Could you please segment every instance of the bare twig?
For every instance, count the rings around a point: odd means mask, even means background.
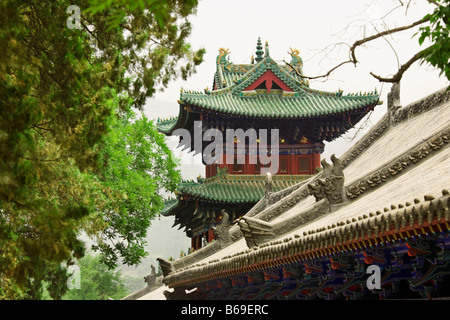
[[[357,47],[362,45],[363,44],[387,35],[391,34],[410,29],[416,26],[426,22],[430,20],[430,16],[421,19],[409,25],[396,28],[387,30],[365,38],[359,40],[354,43],[350,49],[351,59],[356,66],[357,61],[358,62],[356,58],[355,51]]]
[[[54,159],[41,159],[31,158],[25,157],[24,159],[32,161],[41,162],[53,162],[58,161],[62,159],[62,156],[59,157]]]
[[[395,55],[397,61],[397,65],[399,69],[400,68],[400,64],[398,55],[394,47],[385,36],[381,37],[386,41],[393,51]],[[373,26],[376,31],[379,32],[375,26]]]
[[[370,73],[371,75],[377,79],[382,82],[389,82],[394,83],[399,82],[402,77],[404,73],[413,63],[422,58],[431,47],[431,46],[415,54],[413,57],[400,67],[398,71],[393,77],[389,78],[384,78],[380,76],[376,75],[371,72]]]
[[[398,9],[402,7],[403,5],[403,4],[402,2],[399,6],[395,7],[392,9],[379,19],[379,20],[383,20],[384,19],[393,12]]]
[[[316,79],[324,77],[328,77],[332,72],[340,67],[345,64],[353,62],[349,60],[347,61],[341,62],[341,63],[331,69],[325,74],[317,76],[311,77],[309,76],[305,76],[301,74],[296,70],[294,66],[293,66],[289,63],[285,61],[284,62],[289,66],[300,76],[307,79]]]
[[[99,45],[101,43],[99,39],[80,19],[80,23],[83,28],[96,40]]]
[[[299,73],[291,64],[284,61],[287,65],[291,67],[298,75],[306,79],[312,79],[325,78],[329,77],[331,73],[345,64],[352,63],[356,66],[358,62],[355,51],[356,51],[356,48],[368,42],[372,41],[381,37],[413,28],[414,27],[426,22],[431,18],[429,16],[421,19],[409,25],[404,26],[379,32],[371,36],[355,41],[349,50],[349,59],[338,64],[334,67],[330,69],[327,73],[317,76],[306,76]],[[380,81],[385,81],[382,79],[389,79],[385,82],[398,82],[389,80],[392,79],[397,79],[397,77],[401,78],[402,75],[411,64],[422,57],[423,54],[426,48],[418,53],[414,56],[415,60],[413,61],[409,61],[400,68],[396,75],[392,78],[384,78],[377,76],[372,73],[371,74]]]
[[[365,23],[365,24],[360,26],[360,28],[362,28],[370,24],[373,25],[374,21],[379,20],[383,21],[384,19],[394,12],[400,8],[401,8],[405,5],[400,1],[400,5],[397,6],[393,8],[383,16],[381,17]],[[353,24],[359,21],[367,21],[364,19],[358,19],[350,22],[348,24],[341,32],[346,32],[352,24]],[[366,10],[367,10],[375,3],[370,3],[372,4],[368,5]],[[338,37],[338,36],[340,32],[332,35],[334,37]]]
[[[440,5],[437,1],[433,0],[426,0],[431,4],[433,4],[439,7]]]

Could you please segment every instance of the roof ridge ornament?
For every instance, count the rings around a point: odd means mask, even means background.
[[[175,271],[175,266],[174,268],[173,262],[167,260],[162,258],[158,258],[155,260],[157,260],[160,266],[164,277],[166,277]]]
[[[395,119],[398,113],[398,111],[402,106],[400,100],[400,82],[395,82],[397,83],[393,83],[390,91],[387,95],[388,103],[388,107],[389,121],[391,125],[395,123]]]
[[[275,236],[273,224],[253,217],[249,217],[244,215],[238,222],[239,227],[245,238],[247,245],[250,249],[254,248],[270,240]]]
[[[228,168],[226,165],[225,167],[219,168],[217,168],[217,172],[216,177],[220,179],[224,178],[225,180],[228,173]]]
[[[327,163],[325,159],[322,160],[321,163],[324,168],[322,174],[323,178],[318,179],[312,183],[308,184],[310,194],[316,197],[316,201],[319,201],[325,198],[329,201],[330,204],[338,204],[344,202],[344,177],[342,164],[340,160],[333,154],[331,158],[333,165]]]
[[[287,53],[291,56],[291,61],[290,63],[300,75],[303,75],[303,69],[302,71],[303,63],[301,57],[299,56],[300,52],[298,49],[293,49],[291,46],[290,50],[292,51]]]
[[[226,65],[230,63],[226,58],[230,53],[229,48],[225,49],[226,48],[220,48],[219,51],[219,55],[217,57],[216,61],[217,65],[222,64]]]
[[[221,212],[222,214],[222,222],[216,226],[212,228],[215,237],[219,243],[220,247],[223,248],[227,246],[232,243],[232,240],[230,234],[230,229],[232,226],[229,221],[229,216],[227,212],[226,212],[224,208]]]
[[[263,58],[264,51],[261,49],[263,49],[261,39],[259,36],[258,39],[256,49],[257,49],[255,53],[256,53],[256,59],[255,57],[256,63],[259,63]]]

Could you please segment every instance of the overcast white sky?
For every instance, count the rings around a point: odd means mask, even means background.
[[[342,42],[352,43],[362,35],[364,30],[361,26],[367,24],[365,31],[366,36],[375,33],[370,21],[374,22],[378,30],[385,30],[384,22],[390,27],[397,27],[417,20],[433,10],[433,6],[425,0],[417,0],[410,5],[406,16],[406,5],[389,14],[383,21],[378,19],[401,4],[398,0],[367,1],[355,0],[334,1],[330,0],[312,1],[290,0],[226,0],[200,0],[197,14],[191,17],[192,26],[191,43],[194,49],[202,47],[206,49],[205,61],[199,68],[197,73],[187,81],[172,82],[166,92],[155,95],[156,101],[162,100],[173,104],[173,115],[177,114],[178,106],[176,102],[180,88],[202,90],[207,86],[211,87],[213,74],[215,70],[215,59],[220,47],[229,48],[231,61],[237,63],[249,63],[251,55],[255,52],[257,37],[269,42],[271,57],[276,60],[290,60],[288,53],[290,47],[299,49],[304,62],[304,73],[311,76],[320,74],[349,57],[344,46],[341,51],[331,52],[326,60],[321,60],[325,55],[318,52],[335,43]],[[394,73],[397,67],[397,58],[386,40],[381,39],[371,43],[365,48],[356,49],[360,63],[356,69],[351,64],[341,68],[328,81],[312,83],[316,88],[334,91],[341,87],[346,92],[372,91],[376,87],[380,89],[380,83],[370,75],[369,71],[385,76]],[[432,68],[415,64],[412,69],[405,74],[402,96],[406,103],[416,100],[426,94],[444,86],[445,82],[438,79],[438,73],[432,72]],[[388,38],[398,54],[400,63],[406,62],[420,47],[416,37],[411,39],[414,32],[404,31],[394,38]],[[156,102],[150,101],[147,110],[150,115],[163,115],[170,110],[160,110]],[[346,33],[342,31],[350,24]]]
[[[157,93],[154,98],[148,101],[145,112],[151,119],[164,118],[178,115],[178,100],[181,88],[200,91],[207,87],[211,88],[218,48],[230,48],[230,60],[235,63],[249,63],[251,57],[254,53],[258,37],[269,43],[271,57],[277,61],[290,60],[288,52],[291,47],[299,50],[304,63],[304,75],[313,76],[323,74],[334,66],[348,58],[348,47],[344,45],[338,46],[333,50],[322,51],[333,48],[333,44],[340,43],[352,44],[364,34],[368,36],[375,33],[375,28],[380,31],[414,22],[433,10],[433,6],[425,0],[413,0],[406,11],[407,0],[403,0],[404,6],[397,0],[352,0],[336,1],[330,0],[312,1],[290,0],[226,0],[200,0],[196,16],[191,16],[192,30],[190,41],[194,49],[202,47],[206,49],[205,61],[188,81],[173,81],[164,92]],[[355,68],[351,63],[341,67],[328,78],[310,81],[310,86],[315,89],[334,91],[341,89],[346,93],[373,91],[376,87],[381,96],[384,105],[378,106],[370,118],[369,125],[375,123],[386,111],[386,95],[390,89],[390,84],[382,84],[370,75],[371,71],[377,75],[388,76],[396,72],[398,65],[408,61],[420,48],[417,37],[411,37],[418,29],[412,29],[387,38],[374,41],[356,50],[357,57],[360,62]],[[401,102],[406,105],[450,84],[435,69],[428,65],[416,63],[404,74],[401,85]],[[353,130],[347,136],[332,143],[327,143],[323,157],[328,158],[333,152],[339,157],[351,144],[347,138],[355,135]],[[182,162],[188,168],[185,178],[198,176],[198,169],[204,174],[197,159],[191,159],[192,156],[175,151],[176,155],[182,158]],[[175,139],[168,138],[168,143],[174,145]],[[368,127],[357,136],[358,140]]]
[[[391,10],[402,4],[397,0],[382,0],[378,1],[346,0],[341,1],[329,0],[313,1],[291,0],[200,0],[197,14],[191,17],[192,29],[190,40],[193,48],[206,48],[205,62],[198,68],[198,72],[187,81],[173,81],[164,92],[158,94],[148,102],[145,112],[150,119],[164,118],[178,115],[178,103],[180,88],[200,91],[207,87],[211,88],[218,48],[230,48],[230,60],[235,63],[249,63],[259,37],[270,45],[270,56],[277,61],[290,60],[288,52],[291,47],[299,50],[304,64],[303,68],[305,75],[312,76],[322,74],[348,57],[348,49],[343,46],[326,54],[321,51],[336,43],[345,42],[351,44],[362,37],[364,31],[367,36],[374,34],[373,22],[377,30],[382,30],[408,24],[421,18],[434,9],[426,0],[412,1],[406,16],[406,5],[409,0],[403,0],[404,6],[388,14]],[[408,60],[420,49],[417,38],[411,38],[415,31],[405,31],[395,36],[377,40],[357,49],[356,54],[360,63],[355,67],[349,64],[337,70],[327,81],[319,80],[310,82],[310,86],[316,89],[334,91],[341,89],[346,93],[373,91],[376,87],[384,104],[376,107],[365,130],[361,130],[358,138],[385,113],[387,101],[386,96],[390,89],[390,84],[383,85],[370,75],[370,71],[382,76],[394,75],[398,67],[396,54],[401,64]],[[404,75],[401,85],[401,101],[404,106],[450,84],[443,77],[439,78],[439,72],[428,66],[415,63]],[[154,228],[149,233],[153,238],[149,242],[150,257],[154,259],[158,256],[178,255],[180,250],[189,246],[189,242],[179,230],[169,228],[172,222],[163,220],[153,222]],[[200,174],[204,175],[204,168],[198,157],[175,150],[175,155],[182,159],[182,171],[184,179],[195,178]],[[322,158],[329,158],[331,154],[342,155],[352,144],[343,137],[331,143],[327,143]],[[180,249],[175,248],[171,253],[161,253],[160,249],[166,245],[168,240],[172,242],[181,241]],[[168,144],[175,145],[176,139],[167,138]],[[352,137],[356,131],[351,131],[346,137]],[[379,19],[387,14],[384,22]],[[395,47],[395,53],[390,46]],[[172,237],[166,232],[172,232]]]

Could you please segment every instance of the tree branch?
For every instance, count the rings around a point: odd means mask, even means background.
[[[90,30],[89,29],[85,24],[84,22],[83,24],[83,20],[82,22],[80,18],[80,23],[83,28],[97,41],[97,46],[101,43],[98,37]],[[87,21],[86,18],[85,20]]]
[[[61,156],[55,159],[36,159],[25,157],[24,159],[32,161],[45,162],[51,162],[58,161],[63,157]]]
[[[356,48],[361,45],[368,42],[384,36],[390,34],[396,33],[402,31],[407,30],[421,24],[430,20],[430,19],[429,15],[409,25],[396,28],[387,30],[376,34],[372,36],[364,38],[355,42],[350,49],[351,59],[354,62],[355,66],[358,61],[357,61],[355,53]]]
[[[439,7],[440,5],[437,1],[433,0],[426,0],[431,4],[433,4]]]
[[[431,46],[417,53],[409,60],[399,68],[398,72],[392,77],[390,78],[384,78],[380,76],[375,75],[374,73],[370,72],[370,74],[381,82],[389,82],[394,83],[399,82],[402,77],[403,74],[413,63],[422,58],[431,47]]]
[[[353,62],[353,61],[350,60],[342,62],[331,69],[325,74],[317,76],[313,76],[313,77],[303,75],[298,72],[293,65],[283,60],[286,64],[287,65],[291,67],[297,74],[303,78],[308,79],[315,79],[324,77],[328,77],[332,72],[340,67],[345,64]]]
[[[429,15],[409,25],[387,30],[359,40],[355,41],[353,45],[349,48],[349,60],[344,61],[340,63],[331,69],[327,73],[317,76],[306,76],[299,73],[291,64],[284,61],[287,65],[291,67],[298,75],[306,79],[316,79],[320,78],[327,77],[334,71],[343,65],[350,63],[354,63],[355,67],[358,62],[355,52],[356,48],[366,43],[384,36],[406,30],[410,29],[416,26],[426,22],[430,20]],[[401,78],[402,75],[411,64],[422,57],[422,53],[429,48],[423,50],[418,53],[409,61],[400,68],[396,75],[392,78],[383,78],[375,75],[372,73],[370,74],[380,81],[384,81],[381,79],[387,79],[386,83],[387,82],[398,82],[396,81],[391,81],[391,79],[397,79],[397,77]]]

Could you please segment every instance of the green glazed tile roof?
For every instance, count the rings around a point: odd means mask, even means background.
[[[165,207],[160,213],[165,216],[170,216],[179,206],[181,196],[184,200],[188,199],[188,201],[197,200],[211,202],[231,204],[248,203],[256,203],[264,196],[265,190],[266,176],[262,175],[239,175],[229,174],[224,171],[220,171],[217,175],[207,179],[202,179],[199,181],[185,181],[180,184],[177,190],[177,199],[169,200],[165,202]],[[294,185],[311,177],[310,175],[272,175],[273,183],[273,192],[279,191]]]
[[[178,120],[178,116],[173,118],[162,121],[158,120],[157,125],[157,129],[162,132],[166,132],[171,130],[176,124]]]
[[[247,97],[234,95],[230,93],[214,95],[204,95],[186,94],[182,96],[182,102],[222,113],[254,117],[283,118],[308,118],[335,114],[354,110],[376,104],[379,98],[377,95],[337,97],[328,95],[306,93],[298,93],[291,97],[287,97],[284,93],[275,92],[263,94],[256,94]]]
[[[205,88],[204,92],[181,90],[179,102],[180,106],[180,116],[168,120],[158,121],[157,126],[160,132],[169,134],[176,128],[182,128],[185,122],[181,116],[183,112],[190,113],[193,108],[195,113],[204,111],[222,114],[255,118],[276,118],[295,119],[321,117],[330,115],[360,112],[368,108],[373,108],[379,101],[379,96],[377,92],[343,95],[343,91],[329,92],[316,90],[309,87],[309,82],[296,72],[288,65],[279,65],[269,56],[265,56],[258,64],[234,64],[225,59],[228,52],[222,49],[217,59],[217,70],[214,76],[214,83],[217,87],[216,91]],[[270,71],[290,88],[292,92],[279,89],[273,89],[269,92],[263,89],[246,91],[245,89],[267,71]]]
[[[266,179],[265,175],[233,175],[224,173],[220,174],[213,177],[196,182],[183,182],[178,189],[178,193],[189,198],[219,202],[234,203],[238,203],[257,202],[264,196]],[[286,188],[305,180],[311,176],[308,175],[273,175],[273,191],[275,192]]]
[[[179,202],[178,199],[170,199],[165,201],[164,202],[164,206],[163,210],[161,210],[160,214],[162,214],[164,216],[168,214],[171,210],[177,207]]]

